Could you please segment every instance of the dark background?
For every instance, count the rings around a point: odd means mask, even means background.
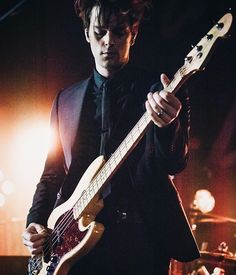
[[[15,123],[19,120],[32,114],[40,114],[48,118],[53,98],[59,90],[89,75],[93,66],[93,60],[91,56],[89,47],[84,38],[82,26],[80,21],[75,14],[72,0],[51,1],[41,0],[35,0],[21,1],[22,5],[7,16],[7,12],[19,2],[6,0],[0,2],[0,142],[1,147],[5,147],[6,142],[12,135]],[[189,79],[188,83],[191,101],[191,154],[188,166],[182,174],[176,177],[176,184],[182,196],[184,205],[187,211],[196,190],[203,188],[210,190],[216,199],[215,214],[236,218],[236,112],[236,91],[235,87],[236,67],[236,43],[235,22],[233,22],[229,38],[221,41],[205,70],[196,74]],[[169,0],[161,1],[155,0],[153,4],[151,17],[143,22],[135,45],[132,50],[131,57],[135,63],[149,70],[156,72],[158,78],[160,71],[171,75],[183,65],[184,58],[191,49],[224,14],[230,10],[235,17],[235,8],[236,4],[234,0],[215,1],[203,0],[194,1],[176,0]],[[5,151],[1,149],[0,164],[4,166]]]

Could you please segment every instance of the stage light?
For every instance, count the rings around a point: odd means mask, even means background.
[[[8,180],[7,180],[3,182],[1,187],[2,191],[5,195],[9,195],[13,193],[14,191],[14,186],[12,182]]]
[[[4,177],[4,175],[2,171],[0,169],[0,182],[3,181]]]
[[[198,209],[199,210],[203,213],[207,213],[213,210],[213,209],[215,205],[215,200],[211,193],[208,190],[204,189],[200,189],[202,190],[198,190],[195,194],[193,205],[194,209]]]
[[[0,207],[4,206],[6,200],[4,195],[1,193],[0,194]]]
[[[14,184],[14,197],[17,193],[16,201],[20,201],[21,205],[22,213],[26,214],[28,210],[31,205],[34,192],[43,170],[47,154],[50,148],[53,144],[53,137],[50,129],[49,124],[47,119],[39,118],[32,118],[22,121],[15,127],[12,140],[9,141],[10,145],[10,149],[7,156],[8,163],[14,164],[11,170],[11,180]],[[23,192],[23,190],[27,190],[27,192]],[[1,189],[1,183],[0,186]]]
[[[17,176],[18,181],[25,182],[31,182],[31,184],[34,184],[33,178],[38,178],[41,173],[47,153],[52,143],[52,135],[48,123],[40,120],[32,120],[22,124],[16,129],[16,133],[12,142],[12,151],[11,158],[14,164],[14,171]]]

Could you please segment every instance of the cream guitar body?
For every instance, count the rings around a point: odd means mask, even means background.
[[[98,156],[87,169],[69,200],[54,209],[48,220],[48,227],[54,229],[50,237],[45,244],[43,257],[37,258],[32,258],[30,264],[33,270],[32,274],[47,275],[45,274],[62,275],[67,275],[73,263],[89,252],[96,244],[101,237],[104,231],[104,226],[101,224],[94,221],[97,214],[103,207],[103,201],[97,193],[87,205],[82,213],[78,215],[77,203],[79,198],[83,197],[83,195],[89,184],[104,163],[104,159],[103,156]]]
[[[45,244],[43,251],[43,256],[38,258],[31,258],[29,262],[29,274],[36,275],[36,274],[45,275],[66,275],[74,262],[78,260],[89,252],[94,247],[101,237],[104,230],[104,226],[94,221],[95,217],[103,207],[103,202],[100,198],[100,193],[106,186],[109,181],[138,143],[152,121],[146,111],[116,150],[105,163],[103,156],[98,157],[89,167],[81,179],[72,195],[66,202],[54,209],[48,220],[48,225],[52,232]],[[218,38],[223,38],[228,31],[232,23],[232,15],[229,12],[220,19],[188,54],[185,59],[185,63],[174,75],[170,83],[165,89],[167,92],[176,93],[180,87],[190,76],[198,71],[203,69]]]

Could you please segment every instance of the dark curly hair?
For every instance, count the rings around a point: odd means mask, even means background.
[[[142,20],[144,16],[151,6],[151,0],[75,0],[75,7],[76,13],[82,20],[84,28],[88,28],[90,24],[90,20],[91,12],[94,6],[99,6],[98,22],[102,23],[100,22],[102,17],[103,22],[107,23],[112,13],[118,16],[122,15],[126,15],[129,21],[130,26],[138,23]]]

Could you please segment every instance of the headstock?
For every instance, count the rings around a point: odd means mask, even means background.
[[[199,42],[188,54],[185,58],[185,62],[183,67],[181,71],[184,76],[190,75],[196,72],[196,71],[204,69],[204,66],[215,43],[218,38],[224,38],[227,33],[229,30],[232,23],[233,17],[231,13],[226,13],[210,30]]]

